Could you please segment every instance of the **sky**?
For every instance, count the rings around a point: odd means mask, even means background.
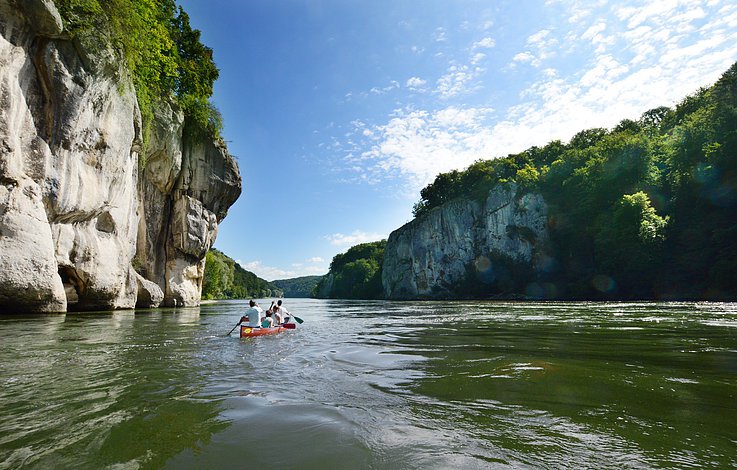
[[[624,118],[636,119],[645,111],[662,105],[672,106],[701,87],[710,85],[737,60],[737,2],[730,0],[652,0],[648,1],[566,0],[466,1],[462,0],[178,0],[190,16],[192,27],[202,30],[202,43],[212,48],[220,73],[212,100],[224,116],[224,137],[242,172],[243,192],[221,224],[214,246],[262,278],[272,280],[327,273],[332,257],[359,243],[379,240],[412,219],[412,207],[419,199],[419,191],[439,173],[464,168],[478,159],[496,158],[557,139],[567,142],[578,131],[594,127],[612,128]]]

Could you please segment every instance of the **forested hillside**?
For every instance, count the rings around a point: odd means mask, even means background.
[[[242,268],[239,264],[218,250],[213,248],[207,253],[202,292],[202,300],[221,299],[231,299],[262,298],[282,295],[281,290],[271,283]]]
[[[329,273],[321,279],[313,291],[313,297],[326,298],[369,299],[382,298],[383,292],[381,281],[381,267],[383,262],[384,250],[386,246],[386,239],[380,241],[360,244],[351,248],[346,252],[335,256],[331,263]]]
[[[441,174],[421,192],[421,199],[415,206],[415,217],[422,217],[432,209],[456,198],[483,198],[494,186],[514,183],[524,192],[541,192],[549,206],[549,228],[553,254],[546,269],[533,280],[551,285],[553,297],[576,298],[666,298],[737,299],[737,109],[737,67],[735,63],[713,87],[699,90],[672,108],[660,107],[648,111],[635,120],[625,119],[611,130],[599,128],[582,130],[567,143],[556,141],[499,159],[478,161],[465,170]]]
[[[288,279],[278,280],[272,281],[272,284],[282,291],[284,297],[301,298],[311,297],[313,291],[323,276],[317,276],[306,276]]]

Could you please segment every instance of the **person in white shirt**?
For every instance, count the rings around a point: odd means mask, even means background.
[[[275,308],[275,312],[280,323],[287,323],[291,320],[290,313],[286,308],[282,306],[282,300],[278,300],[277,305]]]
[[[254,300],[250,300],[249,304],[250,308],[246,310],[245,314],[241,318],[241,322],[247,322],[247,326],[257,328],[261,326],[261,315],[263,311]]]

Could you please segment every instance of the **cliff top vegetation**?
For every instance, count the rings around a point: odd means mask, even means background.
[[[143,119],[143,137],[145,145],[152,120],[154,104],[160,100],[170,100],[179,105],[185,113],[188,132],[204,132],[219,139],[222,126],[222,118],[209,99],[213,92],[213,84],[219,74],[213,59],[212,50],[200,42],[200,30],[192,29],[187,13],[172,0],[55,0],[68,32],[84,41],[109,45],[124,60],[131,73]]]

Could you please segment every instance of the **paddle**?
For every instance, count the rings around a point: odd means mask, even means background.
[[[298,323],[301,324],[305,321],[299,317],[296,316],[290,313],[289,315]]]
[[[241,326],[242,320],[238,322],[230,331],[226,336],[229,336],[240,324]]]

